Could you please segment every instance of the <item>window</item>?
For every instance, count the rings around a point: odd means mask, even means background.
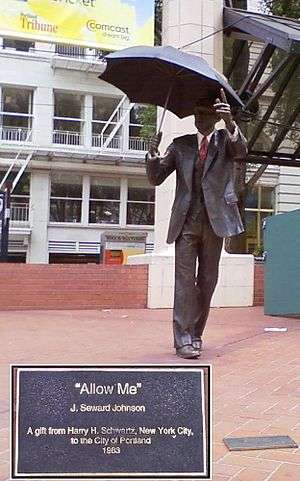
[[[11,199],[11,217],[12,221],[19,222],[25,222],[29,220],[29,211],[30,189],[30,173],[24,173],[18,182],[13,192]]]
[[[82,176],[69,173],[71,174],[57,174],[52,174],[51,183],[50,216],[50,222],[66,222],[79,223],[81,222],[82,200]]]
[[[30,189],[30,173],[24,173],[18,182],[11,196],[11,220],[15,222],[27,222],[29,218],[29,211]],[[0,182],[4,178],[5,172],[0,172]],[[14,176],[13,174],[12,179],[13,181]]]
[[[148,145],[149,139],[155,134],[156,128],[156,107],[149,105],[142,105],[136,104],[131,110],[130,115],[129,138],[129,149],[134,150],[141,150],[145,151],[148,150]]]
[[[54,92],[54,126],[53,141],[54,143],[70,145],[81,145],[83,142],[83,138],[82,134],[84,122],[82,118],[83,105],[84,97],[81,95],[68,93]]]
[[[89,223],[104,224],[119,224],[120,214],[120,179],[98,178],[91,178],[90,189],[89,218]]]
[[[155,188],[151,187],[146,181],[137,179],[128,179],[128,189],[127,212],[127,225],[153,225],[154,223],[155,193]]]
[[[118,121],[117,113],[111,121],[110,125],[103,131],[104,127],[117,107],[120,102],[121,98],[114,98],[102,97],[96,96],[98,97],[93,97],[93,115],[92,130],[93,138],[92,145],[96,147],[101,147],[102,143],[106,140]],[[120,148],[120,136],[121,132],[119,131],[114,137],[109,145],[112,148]]]
[[[28,52],[35,47],[35,43],[33,42],[20,40],[14,39],[4,38],[3,41],[3,49],[9,49],[17,51]]]
[[[248,196],[246,200],[245,211],[245,218],[247,242],[247,252],[250,253],[261,254],[263,249],[263,231],[262,233],[263,220],[267,217],[274,214],[274,188],[265,186],[257,186]]]
[[[33,90],[4,87],[2,90],[2,101],[0,117],[1,134],[2,140],[13,141],[22,141],[31,140],[32,117],[33,101]]]

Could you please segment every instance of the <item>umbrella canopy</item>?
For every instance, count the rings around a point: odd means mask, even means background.
[[[212,101],[220,95],[220,88],[224,89],[229,103],[234,107],[243,107],[243,103],[228,83],[225,78],[214,69],[201,57],[183,52],[171,46],[155,47],[140,46],[129,48],[109,54],[105,58],[107,63],[105,71],[98,77],[117,87],[125,93],[132,102],[152,104],[164,107],[168,98],[167,108],[180,118],[192,115],[196,102],[200,99]]]

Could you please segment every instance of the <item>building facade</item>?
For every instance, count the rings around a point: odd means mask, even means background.
[[[22,41],[2,38],[0,42],[0,183],[13,162],[15,173],[28,163],[14,190],[12,195],[9,247],[10,260],[34,263],[61,262],[102,262],[105,248],[116,251],[115,263],[122,261],[118,253],[127,249],[127,253],[152,252],[155,239],[158,246],[165,247],[165,234],[171,202],[167,197],[156,205],[156,222],[162,226],[154,237],[155,190],[146,179],[144,159],[150,130],[155,131],[155,124],[145,126],[145,106],[131,104],[119,90],[98,78],[104,67],[98,56],[103,52],[76,46]],[[269,166],[247,199],[245,217],[247,233],[247,252],[259,255],[263,252],[263,220],[267,216],[300,208],[300,173],[298,168]],[[223,63],[222,48],[222,33],[201,44],[200,54],[221,71]],[[165,3],[165,18],[170,24],[170,43],[175,44],[174,35],[183,43],[199,36],[199,29],[185,31],[183,26],[179,32],[171,1]],[[166,144],[183,130],[194,128],[190,119],[179,121],[173,119],[174,126],[170,135],[164,130]],[[217,28],[221,21],[221,2],[215,2],[208,14]],[[251,42],[250,68],[254,63],[261,48],[258,42]],[[164,195],[168,190],[168,182],[155,192]],[[270,88],[265,95],[266,106],[274,94]],[[248,170],[249,179],[258,166],[251,165]],[[199,26],[205,12],[198,8]],[[171,180],[170,197],[175,189]]]
[[[143,118],[144,106],[130,104],[127,98],[117,89],[98,78],[104,67],[95,50],[78,47],[2,39],[0,47],[0,92],[1,98],[0,131],[0,183],[9,168],[14,162],[13,177],[28,163],[12,194],[9,254],[11,260],[34,263],[61,262],[97,262],[103,260],[104,245],[102,236],[116,234],[115,249],[120,251],[123,247],[151,250],[154,242],[154,213],[155,191],[146,180],[144,160],[148,140],[143,135]]]

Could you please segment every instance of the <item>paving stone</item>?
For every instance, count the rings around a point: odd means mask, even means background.
[[[250,457],[246,455],[237,454],[233,453],[229,453],[228,455],[222,458],[219,462],[219,464],[226,464],[239,466],[244,467],[253,467],[269,473],[276,469],[280,464],[280,462],[256,457]]]
[[[286,462],[294,464],[300,464],[300,453],[299,449],[295,451],[290,449],[275,449],[273,450],[266,450],[260,453],[259,456],[261,458],[283,462]]]
[[[223,443],[223,438],[229,435],[289,435],[300,444],[300,399],[298,395],[300,368],[299,345],[300,341],[299,320],[290,318],[277,318],[265,316],[261,307],[250,308],[216,309],[211,310],[204,338],[204,350],[201,358],[188,364],[211,363],[213,367],[213,408],[214,432],[213,441],[214,481],[265,481],[262,475],[268,476],[266,481],[300,481],[300,450],[272,450],[243,452],[243,456],[233,458]],[[1,354],[0,369],[0,426],[6,428],[0,442],[0,459],[9,462],[8,439],[9,413],[8,409],[9,387],[9,363],[97,364],[106,363],[142,364],[147,363],[170,364],[183,364],[183,360],[175,356],[172,346],[172,310],[156,310],[112,309],[109,313],[98,310],[0,312],[0,350]],[[263,328],[269,325],[288,327],[288,333],[264,333]],[[8,480],[8,473],[0,475],[0,481]]]
[[[232,476],[240,472],[242,468],[239,466],[232,465],[223,463],[213,463],[213,470],[212,468],[213,475]]]
[[[226,476],[217,475],[213,476],[213,477],[212,481],[230,481],[231,478],[232,480],[232,477]]]
[[[226,447],[223,443],[217,443],[213,442],[213,459],[215,462],[222,458],[224,455],[228,453],[228,451]]]
[[[300,477],[300,464],[296,465],[286,464],[282,464],[276,471],[268,480],[269,481],[299,481]]]
[[[250,468],[245,468],[236,475],[231,478],[230,477],[230,481],[264,481],[268,479],[269,475],[269,474],[264,471],[259,470]]]

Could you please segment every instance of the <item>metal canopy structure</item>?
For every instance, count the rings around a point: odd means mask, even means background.
[[[248,140],[249,153],[246,162],[256,164],[263,164],[258,172],[258,176],[266,169],[267,165],[300,166],[300,24],[297,20],[249,12],[248,11],[224,7],[225,51],[225,74],[244,101],[246,108],[244,114],[240,120]]]
[[[225,7],[224,16],[224,26],[228,26],[236,22],[236,28],[246,33],[267,43],[269,43],[290,53],[300,53],[300,26],[299,21],[292,19],[250,12],[243,10]]]

